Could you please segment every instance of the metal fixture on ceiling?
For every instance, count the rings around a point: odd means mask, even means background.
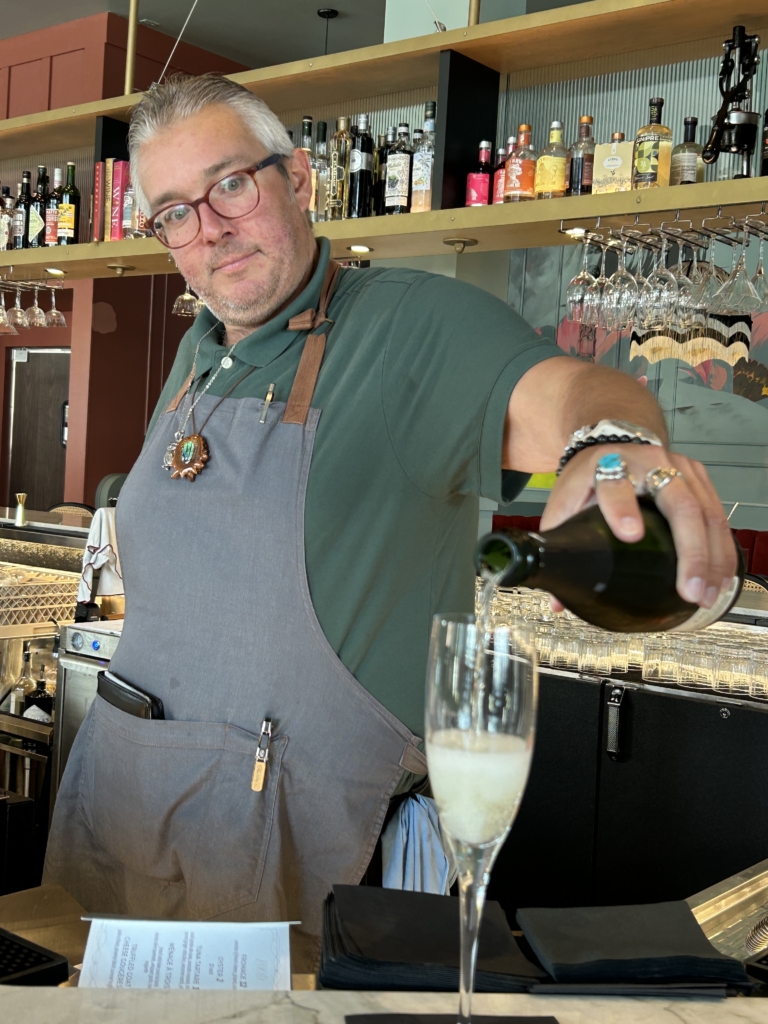
[[[328,55],[328,38],[329,22],[337,17],[339,13],[338,9],[328,8],[320,8],[317,12],[318,16],[324,19],[326,23],[325,40],[325,55]]]
[[[433,18],[433,22],[438,33],[447,31],[446,26],[443,22],[439,21],[436,16],[430,0],[425,0],[425,2],[429,8]]]

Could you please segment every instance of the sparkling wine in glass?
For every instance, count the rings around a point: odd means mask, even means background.
[[[455,855],[459,871],[461,935],[459,1024],[471,1021],[471,1003],[480,924],[490,872],[497,855],[510,830],[526,786],[533,751],[537,702],[537,680],[534,629],[520,622],[502,624],[490,622],[493,582],[487,586],[478,620],[472,615],[436,615],[432,625],[428,674],[426,747],[430,780],[442,824]]]

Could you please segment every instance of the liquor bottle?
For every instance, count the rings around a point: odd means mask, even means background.
[[[531,143],[531,125],[523,124],[518,127],[517,145],[513,153],[509,156],[506,168],[504,202],[514,202],[532,200],[536,199],[535,190],[535,178],[537,154]]]
[[[9,186],[3,186],[0,198],[0,251],[4,251],[12,249],[13,245],[13,213],[14,201]]]
[[[349,128],[350,121],[349,117],[343,116],[337,120],[337,129],[331,140],[329,176],[329,195],[328,200],[329,220],[347,219],[349,210],[348,199],[349,166],[352,138]]]
[[[702,157],[703,147],[696,142],[696,132],[698,121],[696,117],[691,116],[684,119],[684,142],[673,148],[671,158],[670,185],[694,183],[703,181],[705,169]]]
[[[373,140],[369,130],[369,118],[367,114],[360,114],[358,120],[358,132],[353,140],[350,155],[349,188],[349,218],[359,218],[371,216],[371,194],[373,170]]]
[[[574,614],[594,625],[617,632],[645,632],[677,629],[692,630],[702,628],[726,614],[740,593],[744,577],[744,565],[740,550],[736,544],[739,566],[729,589],[721,593],[712,609],[705,609],[681,599],[676,590],[677,557],[669,524],[650,499],[641,499],[640,504],[645,530],[643,539],[635,543],[625,543],[614,536],[597,504],[585,509],[552,530],[531,534],[516,529],[491,533],[480,539],[476,551],[476,567],[486,575],[501,574],[497,582],[504,586],[521,585],[547,590]]]
[[[761,176],[768,176],[768,110],[766,110],[764,117],[764,124],[762,138]]]
[[[481,141],[479,148],[479,158],[478,169],[467,174],[465,207],[489,205],[491,178],[493,171],[490,161],[491,157],[492,145],[491,141]]]
[[[600,144],[595,147],[594,170],[592,189],[593,194],[602,194],[616,192],[632,190],[632,179],[634,148],[634,143],[626,140],[623,132],[613,132],[610,143]]]
[[[593,117],[584,115],[579,120],[578,137],[569,150],[566,172],[567,195],[583,195],[592,193],[595,144],[593,133]]]
[[[301,143],[301,148],[306,154],[310,162],[312,191],[311,192],[310,204],[307,211],[311,222],[314,223],[317,221],[316,198],[317,192],[317,166],[313,150],[313,118],[306,114],[302,120]]]
[[[37,181],[35,191],[31,196],[28,214],[27,230],[28,248],[34,248],[42,247],[45,243],[45,227],[46,205],[48,190],[47,168],[43,165],[39,165],[37,169]]]
[[[373,152],[372,177],[371,200],[371,212],[372,216],[377,216],[380,211],[380,198],[382,186],[382,158],[386,145],[386,134],[379,134]]]
[[[633,189],[641,189],[669,185],[672,145],[672,131],[661,123],[661,118],[664,102],[663,98],[652,98],[650,102],[650,110],[649,123],[637,132],[635,143],[633,185]]]
[[[503,204],[504,200],[504,186],[506,166],[507,152],[507,148],[497,148],[496,153],[496,159],[494,171],[492,195],[492,204]]]
[[[410,145],[409,134],[409,125],[402,121],[398,127],[396,140],[388,150],[387,159],[387,173],[385,185],[385,214],[390,215],[406,213],[410,212],[411,202],[411,174],[413,153]]]
[[[327,153],[327,122],[319,121],[316,127],[316,136],[315,159],[317,169],[315,206],[317,221],[322,223],[328,219],[328,181],[329,173]]]
[[[26,708],[27,697],[37,689],[37,684],[32,675],[30,641],[26,639],[23,643],[22,673],[14,685],[11,695],[11,714],[23,715]]]
[[[48,195],[45,206],[45,245],[49,247],[58,245],[58,210],[60,199],[60,192],[63,182],[62,168],[54,168],[53,188]]]
[[[418,147],[414,147],[413,167],[412,172],[412,195],[411,212],[429,212],[432,208],[432,189],[434,165],[436,101],[428,101],[425,105],[425,118],[422,138]]]
[[[68,162],[66,182],[61,188],[59,207],[59,226],[58,241],[60,245],[70,245],[77,244],[79,240],[79,234],[80,204],[81,200],[80,193],[75,184],[75,173],[76,167],[73,162]]]
[[[13,246],[15,250],[28,248],[27,228],[31,195],[30,185],[31,172],[23,171],[22,182],[14,207],[13,229]]]
[[[41,665],[40,672],[40,677],[34,684],[34,690],[26,692],[24,702],[24,717],[34,717],[38,720],[46,720],[51,721],[53,716],[54,696],[46,689],[45,668]],[[39,713],[33,716],[28,716],[28,710],[33,707],[37,708]]]
[[[563,142],[563,124],[559,121],[552,121],[550,126],[549,143],[541,152],[537,160],[535,180],[535,190],[537,199],[556,198],[565,196],[566,182],[566,164],[567,152]]]

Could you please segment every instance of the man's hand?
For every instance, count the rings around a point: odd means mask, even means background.
[[[567,464],[553,489],[541,520],[541,530],[552,529],[587,506],[598,503],[613,534],[627,542],[636,542],[643,537],[643,526],[636,495],[643,492],[646,473],[658,467],[678,469],[682,475],[674,478],[658,492],[656,503],[670,524],[678,557],[677,590],[684,599],[708,608],[713,605],[721,589],[730,585],[737,568],[737,557],[731,533],[721,504],[705,469],[700,463],[653,445],[620,444],[616,445],[597,445],[579,452]],[[625,461],[635,486],[628,480],[594,482],[597,461],[608,452],[619,454]]]

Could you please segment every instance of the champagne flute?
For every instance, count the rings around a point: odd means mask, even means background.
[[[537,679],[534,629],[520,622],[495,624],[481,610],[480,626],[472,615],[436,615],[433,620],[428,671],[426,747],[430,780],[442,827],[448,837],[459,868],[461,936],[459,1023],[469,1024],[480,922],[491,868],[512,824],[526,785],[533,751],[537,700]]]

